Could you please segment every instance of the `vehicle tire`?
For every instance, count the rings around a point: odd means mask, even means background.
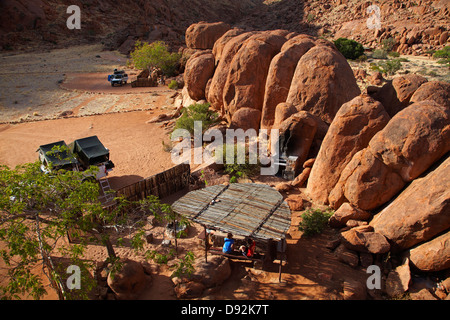
[[[114,83],[112,81],[111,84],[112,88],[114,85]]]

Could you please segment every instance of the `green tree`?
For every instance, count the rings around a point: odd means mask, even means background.
[[[364,48],[361,44],[356,41],[349,39],[344,38],[340,38],[336,40],[335,39],[334,43],[339,51],[343,54],[346,59],[349,59],[354,60],[360,57],[364,54]]]
[[[52,286],[58,293],[60,299],[87,299],[89,294],[96,284],[90,275],[95,271],[95,262],[84,259],[84,252],[89,241],[97,241],[106,247],[109,256],[103,265],[111,264],[113,270],[120,269],[120,263],[113,246],[111,235],[114,229],[133,229],[135,234],[131,240],[131,248],[142,251],[144,242],[143,228],[149,214],[154,214],[169,220],[178,218],[168,205],[161,204],[155,196],[139,201],[129,201],[122,197],[116,198],[116,206],[112,209],[105,209],[99,201],[99,184],[95,181],[84,179],[86,175],[95,174],[95,167],[83,172],[59,170],[53,170],[48,175],[40,172],[40,162],[21,165],[12,170],[6,166],[0,166],[0,240],[6,245],[0,252],[0,256],[8,267],[9,282],[0,289],[0,299],[20,299],[20,295],[29,295],[35,299],[41,298],[46,292],[41,279],[30,271],[34,266],[41,265]],[[64,280],[67,276],[66,265],[74,265],[79,267],[81,272],[81,289],[68,290]],[[69,234],[78,234],[77,239],[81,242],[76,244],[67,244],[62,240]],[[63,266],[53,257],[60,255],[69,260]]]
[[[183,235],[183,231],[177,232],[177,227],[190,225],[188,219],[172,210],[172,208],[169,204],[161,203],[159,198],[153,195],[150,195],[145,199],[139,202],[140,206],[146,210],[155,217],[157,221],[167,223],[172,225],[174,235],[175,243],[175,254],[177,257],[178,251],[177,238],[179,238]]]
[[[177,53],[173,53],[169,52],[168,46],[162,41],[156,41],[150,44],[145,42],[136,41],[135,45],[135,49],[130,54],[132,62],[136,68],[141,69],[145,69],[160,68],[163,73],[167,76],[173,76],[180,61],[181,55]]]
[[[217,122],[219,118],[217,112],[211,110],[209,102],[204,104],[197,104],[191,105],[186,108],[183,108],[181,117],[176,121],[175,125],[174,130],[179,129],[187,129],[192,136],[194,133],[194,121],[200,121],[202,126],[202,133]]]

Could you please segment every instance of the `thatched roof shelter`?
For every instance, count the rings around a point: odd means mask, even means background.
[[[291,217],[291,213],[289,207],[279,192],[273,188],[265,184],[243,183],[236,183],[227,185],[217,185],[208,187],[190,192],[175,202],[172,206],[173,210],[189,219],[206,227],[224,232],[230,232],[236,235],[253,238],[261,241],[276,240],[274,241],[284,240],[285,234],[290,227]]]

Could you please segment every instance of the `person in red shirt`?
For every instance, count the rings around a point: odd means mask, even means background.
[[[247,238],[247,244],[245,247],[244,245],[240,247],[240,250],[243,255],[250,258],[253,257],[254,253],[255,253],[256,245],[255,241],[250,238]]]

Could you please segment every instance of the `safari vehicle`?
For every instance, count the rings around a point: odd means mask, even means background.
[[[49,173],[53,170],[58,170],[62,169],[66,170],[79,171],[78,165],[78,161],[74,155],[69,151],[68,147],[64,141],[60,141],[44,145],[41,145],[37,151],[39,152],[39,157],[41,164],[40,168],[43,173]]]
[[[67,170],[80,171],[84,171],[90,168],[90,166],[97,166],[99,169],[95,177],[86,177],[86,179],[91,178],[98,180],[104,177],[114,168],[114,164],[109,158],[109,150],[105,148],[96,135],[85,138],[76,140],[67,146],[64,141],[60,141],[40,146],[38,150],[41,163],[41,171],[45,173],[49,173],[53,171],[62,169]]]
[[[68,146],[70,151],[75,154],[78,160],[79,164],[80,170],[85,170],[92,166],[96,166],[100,168],[97,174],[97,179],[107,176],[108,172],[114,168],[114,164],[109,158],[110,153],[108,149],[101,143],[97,136],[85,137],[87,138],[78,139],[73,142]]]
[[[114,74],[110,75],[108,75],[108,80],[111,84],[111,86],[114,86],[116,84],[122,85],[127,83],[128,79],[128,75],[122,70],[119,70],[115,69],[114,72]]]

